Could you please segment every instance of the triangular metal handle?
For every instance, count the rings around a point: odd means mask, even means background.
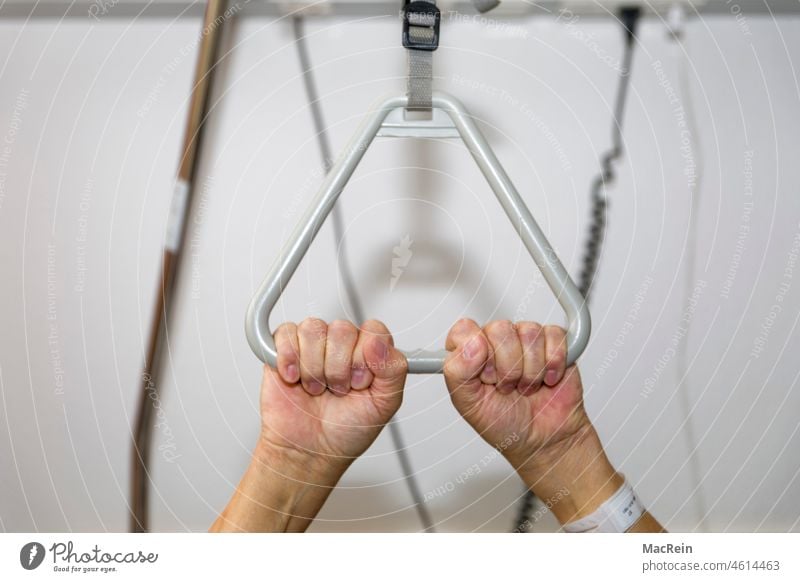
[[[591,323],[587,304],[503,169],[487,142],[461,103],[447,94],[434,92],[432,108],[446,112],[497,198],[566,314],[568,319],[568,365],[574,363],[584,350],[589,340]],[[269,323],[269,317],[279,298],[345,186],[389,114],[407,107],[407,96],[387,98],[366,118],[350,143],[328,174],[320,189],[249,305],[245,325],[248,342],[259,359],[275,368],[277,361],[277,354]],[[433,351],[404,352],[408,359],[410,373],[441,373],[447,353],[445,350]]]

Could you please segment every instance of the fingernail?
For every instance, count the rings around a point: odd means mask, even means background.
[[[352,371],[351,377],[351,386],[360,386],[365,379],[366,375],[364,368],[357,368]]]
[[[546,372],[545,379],[545,383],[550,386],[556,384],[558,379],[558,371],[550,369]]]
[[[494,374],[495,370],[495,368],[493,362],[488,362],[490,363],[487,363],[483,370],[485,374],[490,375]]]
[[[463,349],[464,356],[468,359],[473,359],[477,355],[480,348],[480,342],[477,337],[473,337],[466,343]]]
[[[348,386],[338,385],[331,385],[331,390],[338,395],[343,395],[347,394],[348,390]]]
[[[378,347],[373,349],[373,351],[379,360],[384,361],[388,358],[389,347],[388,344],[381,340],[376,338],[377,339],[372,341],[377,341]]]
[[[295,364],[290,364],[287,368],[286,373],[287,371],[287,379],[291,382],[295,382],[299,379],[299,375],[298,368]]]
[[[325,386],[317,381],[313,381],[309,383],[308,390],[312,395],[318,395],[322,394],[325,390]]]

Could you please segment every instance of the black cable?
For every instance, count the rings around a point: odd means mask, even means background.
[[[625,43],[614,110],[614,117],[612,127],[612,148],[601,157],[601,173],[592,181],[590,194],[591,214],[589,226],[585,241],[578,287],[585,300],[589,301],[607,225],[607,215],[608,201],[605,190],[615,177],[613,164],[623,155],[622,127],[635,43],[636,28],[641,12],[639,7],[621,7],[619,15],[619,20],[623,27],[625,36]],[[516,525],[514,532],[523,533],[530,530],[533,524],[530,514],[536,500],[535,495],[528,489],[520,502]]]
[[[312,115],[324,167],[327,173],[333,164],[333,159],[314,78],[303,27],[305,21],[300,17],[293,17],[293,26],[299,60],[303,74],[304,84]],[[415,505],[416,510],[426,532],[435,532],[434,526],[426,507],[407,452],[401,430],[393,418],[388,424],[391,436],[409,492]],[[340,207],[337,203],[332,210],[333,230],[340,257],[338,263],[346,295],[355,319],[361,324],[364,320],[364,314],[347,258],[344,234],[344,223]]]
[[[625,32],[625,47],[621,67],[612,128],[612,148],[602,157],[600,174],[593,181],[591,189],[591,220],[584,248],[583,265],[579,278],[579,289],[584,297],[588,301],[596,272],[606,227],[606,215],[608,204],[605,189],[615,178],[613,163],[621,157],[623,152],[622,133],[622,125],[629,83],[635,36],[635,29],[640,13],[639,7],[621,9],[619,17]]]

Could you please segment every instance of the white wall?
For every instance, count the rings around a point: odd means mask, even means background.
[[[791,252],[800,231],[800,89],[794,67],[800,57],[800,21],[747,18],[747,32],[730,17],[691,23],[686,44],[701,150],[683,156],[681,129],[658,72],[677,90],[680,55],[657,21],[642,26],[625,126],[626,154],[612,188],[608,235],[593,303],[594,337],[581,361],[589,408],[613,459],[659,518],[672,530],[797,530],[800,505],[797,366],[800,294]],[[6,163],[0,165],[0,395],[0,528],[4,530],[125,530],[127,521],[130,434],[162,240],[192,75],[199,20],[129,20],[0,22],[0,133],[8,146]],[[153,520],[156,530],[203,530],[223,507],[245,466],[258,428],[257,405],[260,366],[244,339],[243,319],[248,300],[319,181],[319,160],[288,21],[238,21],[218,84],[202,163],[200,192],[170,336],[171,365],[163,386],[164,425],[157,442],[178,457],[171,462],[156,455]],[[343,198],[351,259],[368,314],[386,321],[401,347],[441,346],[448,326],[460,316],[562,321],[560,313],[465,151],[455,144],[394,141],[375,143]],[[611,107],[618,77],[602,56],[618,57],[622,38],[614,22],[586,21],[568,27],[548,19],[514,21],[504,31],[445,18],[436,64],[439,87],[457,94],[482,121],[492,145],[570,271],[577,274],[588,213],[588,188],[610,139]],[[379,18],[365,21],[315,20],[308,25],[310,47],[334,147],[342,148],[366,106],[383,94],[403,90],[404,58],[395,20]],[[451,483],[489,450],[454,413],[440,377],[411,377],[400,419],[423,492]],[[313,527],[317,530],[413,530],[419,528],[387,433],[348,473]],[[499,458],[478,475],[428,503],[441,531],[504,531],[511,526],[521,483]],[[336,272],[330,224],[325,226],[282,303],[286,319],[342,317],[347,309]],[[686,256],[696,257],[689,284],[703,283],[687,340],[688,372],[680,389],[679,359],[668,351],[686,305]],[[696,247],[686,246],[691,202],[684,171],[692,160],[702,168]],[[407,234],[413,240],[411,261],[394,292],[388,290],[393,247]],[[758,334],[766,338],[762,354],[750,355]],[[748,166],[752,166],[752,196],[745,194]],[[781,292],[780,314],[769,315]]]

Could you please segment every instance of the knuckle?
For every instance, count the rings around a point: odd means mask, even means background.
[[[276,328],[275,333],[276,336],[286,334],[291,332],[294,325],[292,322],[283,322]]]
[[[534,343],[541,337],[543,329],[540,324],[531,322],[522,322],[517,324],[518,333],[522,341],[526,343]]]
[[[310,337],[325,338],[327,334],[327,325],[323,320],[316,318],[310,317],[303,320],[298,328],[298,332],[302,333],[306,337]]]
[[[469,318],[459,318],[452,327],[453,332],[466,332],[479,327],[473,319]]]
[[[510,320],[496,320],[487,324],[486,329],[487,333],[496,337],[504,337],[514,333],[514,326]]]
[[[368,329],[388,330],[386,326],[382,321],[375,319],[370,319],[365,321],[362,325],[363,328]]]
[[[357,330],[351,322],[344,320],[333,320],[327,327],[327,336],[336,340],[349,339],[354,338],[357,334]]]
[[[391,335],[386,325],[379,320],[373,319],[369,319],[362,324],[360,329],[364,332],[380,336],[388,339],[391,344],[392,340]]]

